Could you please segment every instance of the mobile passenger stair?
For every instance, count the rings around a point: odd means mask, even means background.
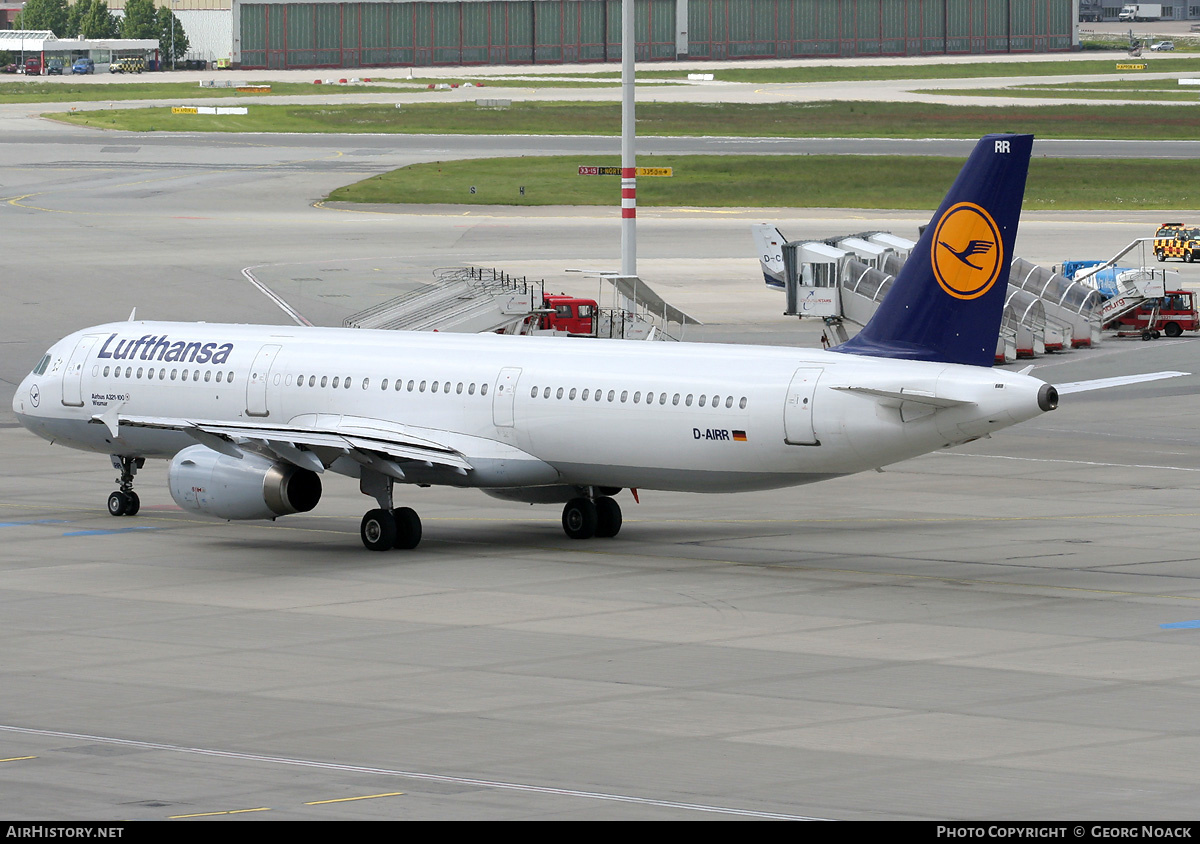
[[[435,269],[434,282],[351,315],[343,321],[343,326],[370,329],[478,333],[491,332],[525,335],[568,336],[568,332],[542,326],[544,315],[553,316],[554,308],[547,305],[544,280],[532,281],[492,269],[472,267]],[[699,322],[666,302],[641,279],[608,273],[600,273],[624,303],[621,307],[596,307],[591,333],[571,336],[649,340],[676,340],[686,324]]]
[[[542,282],[531,282],[524,278],[518,279],[499,272],[467,267],[435,269],[435,282],[351,315],[344,320],[343,326],[373,329],[476,333],[492,331],[517,332],[543,300]]]

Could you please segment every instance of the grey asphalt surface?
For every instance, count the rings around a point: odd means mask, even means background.
[[[1200,808],[1194,718],[1200,683],[1200,584],[1195,540],[1199,462],[1197,376],[1065,398],[1060,410],[991,438],[874,473],[793,490],[734,496],[622,493],[626,525],[617,541],[578,543],[563,538],[556,508],[507,505],[471,491],[403,489],[399,497],[422,513],[426,538],[416,554],[364,552],[356,528],[368,503],[351,482],[331,483],[316,513],[267,523],[201,522],[174,507],[159,463],[138,475],[143,513],[118,525],[103,509],[114,474],[105,457],[53,447],[17,427],[7,407],[13,386],[53,340],[83,325],[126,317],[282,323],[286,317],[244,279],[245,267],[320,324],[426,281],[435,267],[477,263],[546,278],[549,286],[598,292],[599,282],[564,272],[568,266],[615,267],[620,251],[616,209],[329,208],[313,205],[333,187],[412,160],[471,154],[470,142],[428,139],[298,138],[105,134],[22,121],[9,125],[0,172],[0,228],[5,237],[0,367],[0,579],[0,811],[10,818],[110,819],[153,818],[406,819],[816,817],[848,819],[1192,819]],[[643,209],[639,219],[640,275],[706,324],[689,339],[816,345],[820,328],[783,319],[781,299],[762,286],[747,225],[766,219],[797,239],[878,228],[913,236],[923,214],[845,210]],[[1098,256],[1151,231],[1159,214],[1031,214],[1023,221],[1017,252],[1040,263]],[[1031,361],[1038,376],[1058,382],[1164,369],[1200,373],[1200,346],[1191,335],[1178,340],[1120,341]],[[1198,270],[1176,263],[1181,285],[1200,284]]]

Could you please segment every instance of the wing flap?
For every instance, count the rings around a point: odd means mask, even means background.
[[[310,450],[314,448],[332,448],[347,454],[364,465],[374,466],[380,459],[392,465],[385,467],[386,473],[403,479],[403,463],[412,462],[448,467],[464,473],[473,469],[472,464],[457,450],[423,437],[407,436],[395,430],[374,429],[370,435],[343,433],[336,429],[321,429],[287,425],[269,426],[253,423],[238,423],[155,417],[120,416],[119,425],[181,431],[216,451],[238,457],[245,451],[268,450],[281,459],[307,469],[314,469],[314,462],[321,463]]]

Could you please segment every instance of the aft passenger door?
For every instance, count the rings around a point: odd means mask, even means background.
[[[823,370],[819,368],[797,368],[788,389],[784,410],[785,442],[792,445],[820,445],[813,424],[813,404],[817,383]]]
[[[268,385],[271,368],[281,349],[280,345],[265,345],[260,349],[253,363],[247,383],[247,392],[246,409],[247,415],[261,417],[265,417],[269,415],[267,396]]]

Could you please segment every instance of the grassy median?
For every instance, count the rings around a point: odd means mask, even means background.
[[[834,207],[923,210],[936,208],[961,168],[964,159],[904,156],[640,156],[640,167],[673,167],[672,177],[643,177],[638,180],[638,204],[647,207]],[[620,179],[614,176],[580,176],[579,166],[619,166],[619,158],[612,156],[565,156],[481,159],[412,165],[335,190],[328,200],[361,203],[496,205],[619,205]],[[1035,158],[1031,164],[1024,208],[1033,210],[1121,209],[1179,210],[1200,208],[1200,160],[1125,160],[1118,169],[1106,161]]]
[[[825,102],[817,103],[744,104],[644,103],[637,105],[637,132],[645,136],[975,138],[990,132],[1029,132],[1043,138],[1100,139],[1194,139],[1200,136],[1200,109],[1180,108],[1165,110],[1160,106],[1137,104],[985,107],[914,103]],[[173,114],[170,108],[110,109],[45,116],[92,127],[130,131],[294,132],[436,134],[620,135],[620,103],[517,102],[508,108],[483,108],[471,103],[380,105],[326,104],[310,105],[251,105],[248,116]]]

